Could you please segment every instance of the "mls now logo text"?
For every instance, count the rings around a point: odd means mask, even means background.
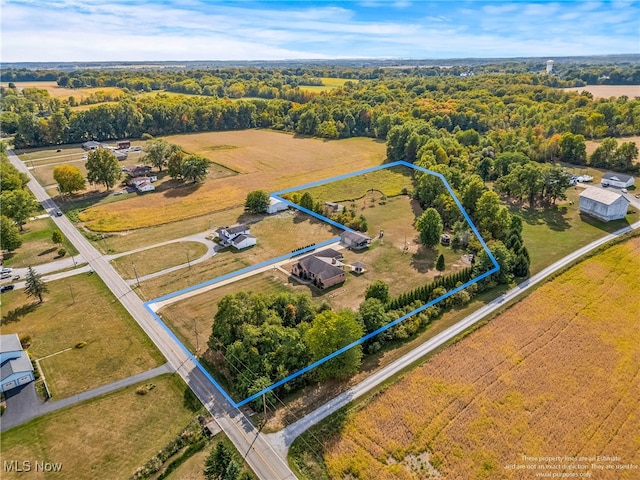
[[[15,460],[7,461],[3,461],[3,472],[32,472],[30,471],[38,472],[58,472],[62,470],[62,463],[58,463],[35,461],[33,462],[28,460],[22,461]]]

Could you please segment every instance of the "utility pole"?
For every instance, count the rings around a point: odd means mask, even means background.
[[[196,319],[194,318],[193,317],[194,330],[196,338],[196,355],[198,354],[199,350],[199,346],[198,335]]]
[[[188,265],[189,270],[191,266],[190,264],[190,260],[188,252],[188,251],[187,249],[186,253]]]
[[[138,287],[140,286],[139,281],[139,280],[136,268],[135,263],[132,262],[132,264],[134,272],[136,279],[136,283]]]

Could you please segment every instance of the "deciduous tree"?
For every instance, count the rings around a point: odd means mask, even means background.
[[[268,209],[270,202],[269,194],[265,191],[261,190],[257,190],[251,192],[247,195],[245,203],[245,207],[249,212],[254,213],[266,213]]]
[[[311,326],[304,335],[304,340],[307,345],[313,361],[319,360],[362,337],[364,332],[362,326],[356,319],[352,311],[348,310],[343,310],[339,312],[325,311],[317,315],[313,321]],[[324,380],[330,378],[346,378],[357,372],[362,360],[362,345],[357,345],[318,366],[316,370],[316,375],[319,380]]]
[[[388,284],[382,280],[378,279],[368,286],[365,292],[365,299],[375,298],[376,299],[383,303],[388,303],[390,299],[389,288]]]
[[[60,192],[63,194],[71,194],[86,188],[86,182],[80,170],[76,167],[68,165],[60,165],[53,168],[53,176],[59,187]]]
[[[429,208],[423,212],[416,222],[416,228],[419,233],[421,243],[426,246],[432,247],[438,244],[443,231],[443,223],[439,213],[433,208]]]
[[[23,225],[38,207],[38,203],[31,193],[21,189],[17,189],[18,190],[4,191],[0,196],[0,203],[2,206],[2,214],[5,215],[15,221],[21,232],[23,229]]]
[[[122,176],[122,171],[115,155],[110,150],[103,148],[99,148],[88,153],[88,157],[86,165],[87,171],[87,178],[90,183],[102,183],[109,191]]]
[[[185,180],[189,180],[193,183],[204,180],[208,172],[207,169],[211,162],[206,158],[196,155],[190,155],[184,159],[182,167],[182,175]]]
[[[4,215],[0,215],[0,247],[2,250],[6,250],[10,252],[20,247],[22,243],[22,241],[19,235],[19,231],[14,221]]]

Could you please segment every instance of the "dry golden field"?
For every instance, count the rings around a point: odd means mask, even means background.
[[[212,173],[204,183],[187,192],[169,190],[111,205],[91,208],[82,213],[81,218],[90,229],[101,231],[118,231],[140,228],[198,216],[243,204],[248,192],[258,189],[275,191],[381,164],[385,157],[385,144],[371,139],[356,138],[332,141],[297,137],[283,133],[264,130],[228,131],[166,137],[169,142],[179,144],[188,152],[200,154],[227,168],[241,173],[232,179],[219,177]]]
[[[536,479],[532,470],[513,469],[514,465],[540,464],[546,472],[575,473],[578,464],[640,465],[640,305],[638,301],[637,276],[640,269],[640,237],[637,236],[577,265],[541,287],[487,325],[438,355],[371,400],[365,407],[347,416],[339,427],[339,433],[326,440],[324,458],[331,478],[426,479],[431,464],[447,479]],[[638,471],[615,469],[591,472],[594,479],[638,479]],[[524,460],[523,457],[621,457],[617,461]]]
[[[630,97],[628,98],[640,97],[640,85],[589,85],[581,87],[575,87],[565,88],[562,90],[581,92],[586,91],[592,94],[596,98],[605,98],[625,96]]]
[[[77,88],[74,89],[59,87],[55,81],[49,81],[39,82],[13,82],[19,89],[26,88],[35,88],[47,90],[51,98],[60,98],[65,99],[73,96],[77,102],[93,94],[104,93],[111,95],[118,94],[123,96],[124,92],[120,88],[114,87]],[[5,87],[8,85],[6,81],[0,84]]]

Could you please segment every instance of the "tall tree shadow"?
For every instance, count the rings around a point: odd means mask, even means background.
[[[10,311],[3,315],[0,321],[0,325],[6,325],[10,323],[14,323],[20,321],[21,318],[34,311],[35,311],[39,304],[40,303],[35,302],[31,302],[33,303],[23,305],[15,309]]]

